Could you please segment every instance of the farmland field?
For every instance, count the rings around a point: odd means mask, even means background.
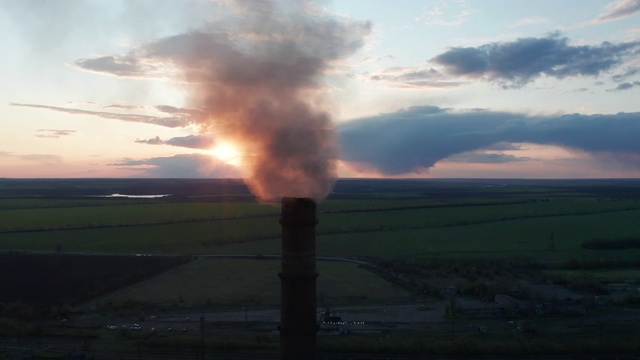
[[[319,256],[370,258],[411,261],[435,259],[501,259],[526,258],[552,265],[556,264],[610,261],[617,264],[615,271],[599,278],[610,280],[640,281],[638,272],[626,271],[640,262],[640,249],[598,250],[581,246],[592,239],[620,239],[640,237],[640,180],[340,180],[329,198],[318,203],[317,252]],[[232,254],[274,255],[280,253],[279,205],[256,203],[242,183],[236,180],[98,180],[0,180],[0,249],[7,251],[28,251],[93,254]],[[125,194],[135,197],[98,197],[114,193]],[[167,195],[155,198],[134,196]],[[555,272],[571,278],[570,273]]]
[[[546,261],[561,261],[573,258],[633,258],[638,254],[636,250],[602,251],[581,248],[581,243],[597,238],[615,239],[640,236],[640,183],[631,180],[553,181],[480,180],[476,181],[380,180],[345,180],[337,183],[333,196],[319,203],[318,254],[335,256],[368,256],[398,258],[531,256]],[[42,189],[31,183],[23,190],[13,181],[11,187],[0,182],[0,191],[5,197],[0,199],[0,249],[12,251],[23,250],[114,253],[245,254],[277,254],[279,250],[279,211],[277,205],[255,203],[239,184],[211,180],[208,189],[203,182],[193,183],[194,193],[189,195],[188,181],[175,189],[165,182],[147,187],[137,184],[143,180],[113,180],[106,190],[115,190],[158,189],[169,195],[173,189],[181,195],[152,199],[126,198],[122,199],[68,196],[77,193],[86,194],[88,188],[95,193],[104,193],[106,189],[73,183],[58,187],[63,189],[53,193],[54,184],[43,181]],[[233,188],[235,200],[224,200],[223,188]],[[554,251],[550,251],[552,233]]]
[[[435,323],[421,325],[383,324],[371,335],[365,333],[352,337],[324,337],[321,342],[324,349],[363,351],[379,344],[379,351],[413,351],[435,343],[445,353],[456,353],[461,335],[473,345],[464,351],[480,354],[504,347],[504,353],[537,351],[561,353],[567,349],[594,349],[593,341],[599,341],[598,349],[618,348],[612,340],[625,332],[602,336],[602,327],[629,328],[627,317],[638,312],[636,308],[595,308],[595,296],[606,298],[607,283],[640,284],[640,194],[640,180],[479,180],[339,180],[329,198],[318,203],[317,255],[326,258],[318,262],[318,305],[354,306],[343,313],[375,321],[385,314],[392,320],[400,306],[406,308],[403,319],[430,318]],[[6,253],[4,285],[28,290],[45,318],[60,313],[61,304],[81,305],[76,309],[89,312],[77,322],[78,332],[100,338],[101,346],[131,349],[146,340],[151,348],[197,346],[199,339],[188,332],[198,329],[194,322],[181,324],[187,333],[160,335],[153,340],[121,330],[118,334],[101,329],[115,321],[148,321],[148,326],[178,326],[171,322],[207,311],[214,320],[219,314],[247,311],[275,311],[279,300],[278,258],[280,250],[279,204],[258,204],[240,180],[113,179],[35,180],[0,179],[0,252]],[[445,308],[454,303],[443,291],[455,288],[456,298],[471,299],[481,306],[491,303],[495,295],[515,293],[535,283],[557,283],[584,294],[590,318],[542,317],[536,337],[516,334],[513,322],[481,320],[492,327],[491,335],[477,335],[475,319],[449,323]],[[215,334],[226,336],[233,330],[240,347],[277,348],[273,338],[262,333],[274,330],[274,324],[255,324],[257,333],[241,325],[212,329],[211,347],[226,346]],[[56,293],[56,288],[40,286],[36,277],[20,282],[11,263],[20,256],[33,256],[31,273],[37,274],[46,262],[37,257],[72,257],[75,262],[63,261],[44,270],[67,297],[39,296],[44,293]],[[0,331],[18,337],[34,331],[13,318],[17,304],[0,304],[3,316],[9,317]],[[44,329],[55,336],[75,331],[57,323]],[[576,339],[547,347],[568,331]],[[380,342],[380,333],[389,334]]]
[[[182,267],[167,275],[121,293],[109,300],[120,302],[131,300],[144,303],[151,302],[158,304],[172,304],[183,307],[208,305],[213,306],[247,305],[260,306],[278,306],[280,298],[280,280],[276,275],[280,265],[278,261],[270,260],[244,260],[204,258]],[[317,267],[321,275],[317,281],[317,292],[322,301],[333,304],[348,303],[350,299],[401,300],[405,301],[410,298],[410,293],[360,268],[355,264],[340,262],[318,262]],[[347,284],[343,280],[346,275],[350,280]],[[205,278],[201,274],[209,274]]]

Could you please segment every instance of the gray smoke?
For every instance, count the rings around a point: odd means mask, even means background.
[[[228,2],[228,14],[208,23],[204,28],[164,38],[137,48],[126,54],[83,59],[77,60],[76,65],[86,70],[128,77],[174,77],[169,68],[177,69],[180,81],[187,83],[190,89],[190,105],[203,113],[196,118],[203,131],[213,133],[216,139],[228,140],[241,147],[247,155],[245,161],[248,174],[246,182],[261,200],[270,201],[284,196],[322,198],[328,195],[336,178],[336,163],[338,156],[337,138],[334,125],[321,100],[323,77],[335,61],[347,57],[362,46],[372,26],[367,22],[358,22],[333,16],[313,1],[271,1],[249,2]]]

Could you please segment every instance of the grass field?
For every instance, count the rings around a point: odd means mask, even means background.
[[[556,275],[561,278],[569,280],[581,279],[585,278],[592,279],[599,282],[606,283],[638,283],[640,279],[640,269],[636,268],[626,268],[624,269],[598,270],[558,270],[548,271],[549,274]]]
[[[559,262],[575,259],[636,259],[640,253],[638,249],[602,251],[583,249],[581,243],[596,238],[616,239],[640,236],[640,183],[629,180],[557,181],[503,180],[346,180],[338,182],[332,196],[318,204],[318,255],[369,256],[389,258],[492,257],[528,256],[542,261]],[[19,250],[114,253],[245,254],[279,254],[279,206],[249,202],[238,181],[151,181],[147,187],[144,180],[104,180],[85,183],[78,181],[26,182],[22,191],[17,181],[7,183],[0,181],[0,192],[4,194],[27,192],[29,196],[0,198],[0,249],[14,251]],[[131,191],[145,189],[146,193],[179,193],[178,197],[151,199],[110,199],[80,198],[70,194],[89,192]],[[226,190],[239,198],[222,201]],[[46,197],[54,191],[55,197]]]
[[[447,302],[441,290],[455,287],[459,295],[485,300],[534,284],[561,279],[560,283],[592,295],[613,281],[640,284],[640,249],[600,250],[582,248],[584,242],[595,239],[640,238],[640,180],[544,180],[339,180],[328,200],[318,202],[317,254],[321,256],[370,257],[368,270],[351,263],[318,261],[318,304],[353,305],[362,310],[371,305],[400,303],[413,307],[419,299],[430,306]],[[279,205],[257,204],[239,180],[109,179],[86,180],[0,180],[0,251],[36,251],[69,253],[188,254],[280,254]],[[321,347],[329,351],[367,351],[445,354],[566,354],[621,349],[637,354],[637,324],[627,316],[637,314],[637,308],[617,308],[588,310],[589,323],[580,323],[585,318],[537,317],[535,334],[518,333],[512,320],[457,319],[430,325],[419,331],[389,328],[380,333],[320,338]],[[202,257],[195,261],[97,300],[102,317],[90,312],[86,317],[109,323],[154,314],[226,310],[247,307],[257,310],[277,308],[280,299],[279,260],[221,259]],[[195,333],[163,334],[154,346],[194,347],[201,341]],[[148,199],[82,198],[87,195],[117,193],[129,194],[171,194],[168,198]],[[135,335],[127,339],[100,326],[97,332],[106,332],[106,343],[135,342]],[[265,345],[263,334],[237,346],[250,344],[277,349],[275,341]],[[478,334],[478,325],[487,325],[488,334]],[[607,319],[606,336],[602,335],[602,319]],[[209,345],[221,340],[207,339]],[[149,260],[155,257],[130,256]]]
[[[611,239],[640,236],[640,200],[596,197],[563,197],[556,193],[556,198],[543,199],[487,196],[484,200],[473,195],[471,199],[460,196],[451,199],[415,198],[382,200],[378,194],[370,199],[330,200],[319,203],[318,253],[322,255],[346,256],[359,255],[395,258],[458,256],[530,256],[547,261],[561,261],[574,258],[596,258],[600,257],[627,258],[637,256],[636,250],[605,251],[581,249],[582,242],[596,238]],[[61,247],[64,251],[112,253],[170,253],[193,254],[209,253],[236,254],[274,254],[279,252],[279,210],[276,206],[242,202],[231,203],[209,202],[158,202],[153,203],[51,208],[47,207],[27,209],[20,207],[0,210],[0,248],[7,250],[32,250],[53,251]],[[548,251],[553,233],[555,251]]]
[[[60,207],[22,208],[1,211],[3,216],[0,225],[0,231],[13,231],[17,230],[42,229],[52,230],[79,227],[119,226],[142,224],[158,224],[199,220],[209,220],[268,215],[277,216],[278,210],[274,206],[270,206],[251,203],[145,203],[141,204],[112,205],[106,203],[99,206],[72,206]]]
[[[110,300],[120,302],[133,300],[138,302],[171,305],[182,307],[210,305],[215,306],[252,305],[272,306],[280,303],[280,280],[277,276],[280,265],[279,261],[267,260],[209,259],[205,258],[181,267],[165,275],[146,282],[141,285],[121,293]],[[319,298],[331,304],[344,304],[356,299],[360,302],[374,299],[381,302],[401,300],[406,302],[412,294],[351,263],[335,262],[318,262],[317,268],[320,275],[317,281],[317,293]],[[345,282],[346,277],[349,281]]]

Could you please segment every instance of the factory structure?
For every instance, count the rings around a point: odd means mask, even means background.
[[[318,276],[316,268],[316,204],[313,199],[284,197],[281,203],[282,248],[281,261],[281,270],[278,275],[281,280],[281,319],[279,327],[280,335],[280,344],[282,359],[317,359],[316,335],[319,329],[316,317],[316,280]]]

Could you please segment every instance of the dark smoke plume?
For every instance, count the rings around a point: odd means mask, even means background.
[[[212,133],[218,139],[227,140],[242,148],[247,172],[246,182],[261,200],[270,201],[284,196],[322,198],[328,194],[336,177],[336,162],[338,157],[337,138],[333,124],[322,103],[323,76],[337,60],[343,59],[361,47],[371,27],[368,22],[357,22],[332,16],[316,3],[309,1],[228,2],[228,13],[211,21],[202,29],[162,39],[136,49],[125,55],[80,60],[75,64],[90,71],[105,72],[118,76],[139,77],[163,77],[164,69],[177,68],[181,80],[191,88],[190,105],[204,112],[200,123],[203,132]]]

